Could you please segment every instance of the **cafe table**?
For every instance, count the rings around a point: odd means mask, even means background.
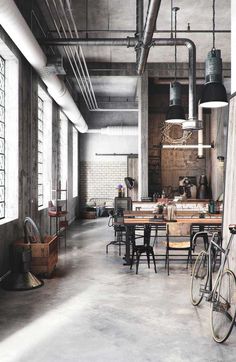
[[[219,227],[222,223],[222,218],[220,214],[214,217],[196,218],[198,217],[190,218],[185,218],[181,217],[173,221],[169,221],[163,218],[159,218],[152,215],[152,217],[144,217],[132,215],[130,214],[128,218],[126,213],[124,213],[124,218],[123,223],[126,229],[126,248],[124,258],[126,265],[129,265],[131,260],[130,257],[130,242],[132,242],[132,231],[135,226],[141,226],[145,227],[145,225],[154,226],[158,227],[162,227],[169,223],[175,222],[178,223],[183,223],[192,224],[201,228],[201,230],[204,230],[204,227],[212,227],[216,226]]]

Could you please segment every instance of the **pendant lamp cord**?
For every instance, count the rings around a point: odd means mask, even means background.
[[[213,45],[212,49],[214,52],[215,48],[215,0],[213,0],[212,8],[213,12],[212,22],[213,24]]]
[[[176,30],[177,26],[176,28],[177,16],[177,11],[175,11],[175,81],[176,83],[177,73],[177,53],[176,38]]]

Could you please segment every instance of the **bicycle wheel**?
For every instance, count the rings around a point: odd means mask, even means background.
[[[191,303],[195,306],[199,305],[202,300],[203,296],[203,292],[206,286],[208,278],[207,268],[208,266],[208,258],[207,254],[204,250],[202,251],[201,251],[196,260],[194,266],[191,279],[191,287],[190,291],[191,299]]]
[[[235,322],[236,312],[236,279],[234,273],[230,270],[226,270],[222,275],[222,277],[218,279],[214,288],[212,296],[211,309],[211,318],[210,316],[212,334],[213,338],[216,342],[221,343],[225,341],[229,336],[231,332]]]
[[[26,217],[24,221],[24,228],[25,242],[28,243],[34,243],[41,242],[41,236],[38,228],[35,223],[30,217]]]

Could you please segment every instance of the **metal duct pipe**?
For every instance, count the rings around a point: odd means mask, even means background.
[[[55,101],[62,109],[63,111],[80,132],[86,132],[88,127],[74,101],[64,83],[54,74],[49,73],[46,67],[47,59],[30,29],[13,0],[0,0],[0,24],[4,29],[33,68],[37,71],[48,88],[49,93]]]
[[[167,38],[154,38],[152,41],[152,46],[174,46],[176,41],[177,46],[186,46],[188,50],[189,56],[189,120],[197,119],[196,93],[196,47],[193,41],[189,39],[185,38],[179,38],[175,39]],[[92,46],[90,45],[99,46],[121,46],[134,47],[137,43],[137,38],[114,38],[108,39],[104,38],[94,39],[78,39],[72,38],[68,39],[46,40],[45,39],[44,44],[49,45],[61,45],[65,46],[72,45],[83,45]]]
[[[89,129],[88,128],[87,133],[97,133],[105,135],[116,136],[137,136],[138,134],[138,127],[136,126],[109,126],[99,129]]]
[[[196,47],[192,40],[184,38],[170,39],[164,39],[159,38],[161,39],[153,39],[153,45],[166,46],[171,45],[171,46],[175,45],[175,43],[180,46],[185,46],[188,48],[189,58],[189,118],[190,120],[198,118],[197,117],[196,96]]]
[[[57,39],[53,38],[41,39],[41,43],[44,45],[53,46],[117,46],[134,47],[137,43],[137,39],[132,37],[120,38],[91,38],[87,39],[83,38],[71,38],[67,37],[69,38],[63,38]]]
[[[140,43],[142,39],[143,29],[143,0],[136,0],[136,32],[135,36],[137,37],[139,43]],[[136,61],[138,65],[141,50],[139,46],[136,50]]]
[[[137,71],[138,75],[142,75],[145,69],[149,52],[150,47],[152,42],[153,35],[155,28],[156,21],[160,6],[161,2],[161,0],[150,0],[147,14],[146,21],[143,33],[141,49],[140,54],[139,61],[137,65]]]

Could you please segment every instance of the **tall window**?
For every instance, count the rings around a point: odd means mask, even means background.
[[[0,37],[0,225],[18,218],[18,199],[19,179],[18,174],[19,162],[18,158],[19,152],[19,136],[18,129],[19,107],[19,64],[18,60],[11,50],[7,46]]]
[[[41,99],[38,95],[38,207],[44,206],[43,205],[43,108],[44,104],[42,98]]]
[[[52,103],[51,99],[43,89],[39,85],[38,90],[38,208],[41,209],[46,208],[51,198],[52,180]]]
[[[4,218],[5,216],[5,61],[0,55],[0,219]]]
[[[59,180],[60,178],[61,189],[65,189],[67,188],[68,168],[68,120],[65,115],[61,112],[60,113],[60,153],[59,151],[60,157],[59,163],[60,167],[60,169],[59,176],[60,174]]]
[[[73,197],[79,196],[78,195],[78,132],[74,126],[73,128]]]

